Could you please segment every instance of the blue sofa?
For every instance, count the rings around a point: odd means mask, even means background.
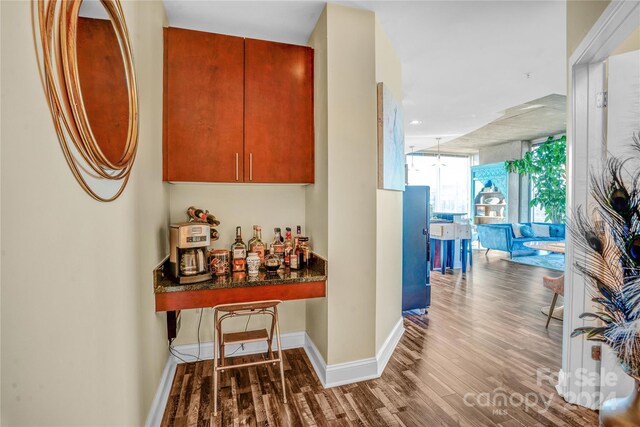
[[[550,237],[524,237],[516,238],[513,232],[512,224],[482,224],[477,226],[479,242],[482,246],[488,250],[497,250],[509,252],[511,257],[518,256],[535,254],[537,251],[527,248],[524,243],[530,241],[561,241],[565,239],[565,224],[535,223],[519,223],[531,227],[531,224],[550,226],[549,231]]]

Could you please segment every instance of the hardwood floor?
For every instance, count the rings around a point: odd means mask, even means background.
[[[225,426],[229,425],[296,426],[308,425],[329,426],[527,426],[598,426],[597,413],[565,402],[556,394],[551,379],[560,368],[562,323],[553,319],[547,331],[544,327],[546,319],[539,310],[541,306],[548,305],[553,295],[541,285],[542,274],[555,275],[560,273],[504,261],[505,253],[493,252],[487,258],[483,251],[474,253],[474,268],[465,276],[458,271],[442,275],[436,271],[432,276],[432,305],[427,316],[405,315],[405,333],[380,379],[323,390],[304,351],[300,349],[284,351],[289,404],[283,405],[277,366],[262,366],[223,373],[219,416],[213,418],[211,397],[212,363],[208,361],[178,365],[163,420],[162,426]]]

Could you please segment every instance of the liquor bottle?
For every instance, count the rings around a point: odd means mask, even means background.
[[[289,266],[291,270],[298,270],[301,268],[300,265],[300,256],[299,247],[296,239],[296,243],[293,248],[290,255],[290,262]]]
[[[275,251],[273,245],[269,248],[269,253],[266,257],[265,262],[265,267],[267,271],[272,273],[276,271],[280,268],[280,261],[278,257],[275,253]]]
[[[252,238],[248,241],[247,246],[248,249],[250,249],[252,245],[255,241],[257,239],[257,235],[256,231],[257,225],[253,225],[253,234]]]
[[[260,259],[262,265],[264,265],[265,257],[265,249],[266,249],[265,245],[262,241],[262,235],[260,226],[256,226],[256,239],[249,248],[250,252],[256,252]]]
[[[284,268],[285,264],[284,263],[284,255],[285,247],[281,233],[281,228],[274,228],[274,239],[272,243],[271,247],[274,251],[275,255],[279,259],[281,268]]]
[[[246,268],[246,260],[247,248],[242,239],[241,228],[239,225],[236,229],[236,238],[234,243],[231,247],[232,254],[233,258],[233,272],[244,272]]]
[[[301,269],[308,267],[309,256],[310,252],[309,239],[308,237],[303,237],[301,236],[298,240],[298,248],[300,259],[299,264]]]
[[[299,224],[296,229],[296,235],[294,239],[294,248],[297,245],[298,239],[302,236],[301,231],[301,227]]]
[[[290,266],[290,260],[291,254],[293,250],[293,245],[291,229],[290,227],[286,227],[286,232],[284,244],[285,247],[284,252],[284,256],[285,266],[288,267]]]

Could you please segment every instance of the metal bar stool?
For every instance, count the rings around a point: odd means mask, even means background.
[[[214,307],[214,350],[213,358],[214,366],[213,373],[214,403],[214,415],[217,415],[218,399],[218,372],[222,372],[226,369],[232,369],[279,362],[284,404],[287,403],[282,353],[278,321],[277,306],[283,301],[277,300],[270,300],[245,303],[223,304]],[[264,360],[251,362],[226,365],[224,359],[225,345],[240,344],[265,341],[268,347],[268,358]],[[270,334],[266,329],[252,330],[240,332],[222,333],[222,321],[229,318],[241,316],[250,316],[252,315],[268,315],[272,318]],[[272,347],[274,332],[277,342],[277,357],[275,357]],[[218,362],[218,353],[221,357]]]

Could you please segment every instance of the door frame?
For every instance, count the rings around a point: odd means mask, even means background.
[[[590,203],[588,171],[593,165],[599,165],[606,155],[606,109],[597,107],[596,95],[605,90],[605,61],[612,53],[637,27],[640,14],[640,1],[613,0],[608,6],[572,55],[568,64],[570,93],[567,126],[567,211],[569,221],[579,205],[588,207]],[[572,339],[570,335],[575,328],[588,325],[589,321],[577,318],[581,313],[591,310],[591,297],[582,277],[574,273],[572,267],[578,255],[570,239],[567,239],[566,252],[565,295],[565,306],[563,332],[562,368],[558,375],[557,392],[569,403],[582,405],[592,409],[598,409],[601,403],[600,388],[600,363],[591,359],[591,347],[597,344],[580,338]]]

